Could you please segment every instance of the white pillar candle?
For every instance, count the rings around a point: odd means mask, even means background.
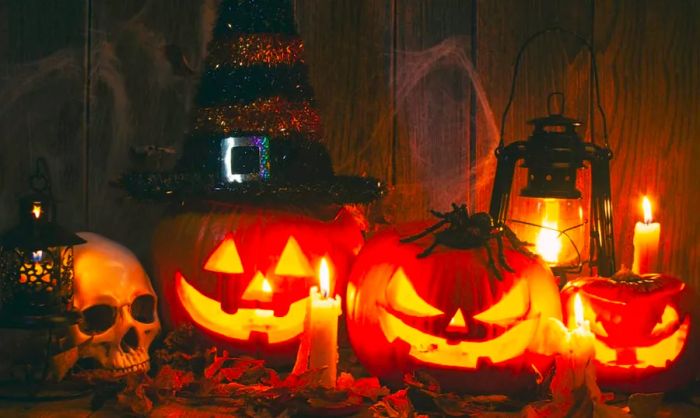
[[[341,313],[341,296],[330,297],[330,273],[325,257],[321,262],[320,273],[320,288],[315,286],[310,289],[310,303],[308,327],[308,331],[310,349],[309,358],[309,367],[313,369],[325,368],[321,377],[321,385],[330,388],[335,386],[337,374],[338,350],[337,344],[338,330],[338,318]]]
[[[652,222],[652,218],[651,205],[649,199],[645,196],[643,200],[644,222],[637,222],[635,226],[633,242],[634,248],[634,255],[632,271],[637,274],[641,274],[657,272],[658,250],[660,235],[660,224],[657,222]]]

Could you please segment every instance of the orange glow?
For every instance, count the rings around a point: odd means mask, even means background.
[[[476,315],[474,315],[474,319],[485,323],[506,326],[512,323],[526,314],[529,307],[530,292],[526,281],[520,281],[511,289],[494,305],[487,310]]]
[[[429,304],[420,297],[404,272],[403,268],[399,267],[393,275],[386,289],[386,298],[391,307],[397,311],[413,316],[420,317],[426,317],[442,315],[443,312]]]
[[[409,356],[425,363],[457,368],[477,368],[477,364],[480,358],[486,358],[495,364],[507,361],[523,354],[529,345],[539,325],[539,317],[520,321],[500,336],[491,340],[483,341],[461,341],[455,344],[445,339],[428,334],[406,324],[401,320],[387,311],[382,309],[378,315],[381,327],[389,342],[394,342],[397,338],[411,345]]]
[[[560,235],[558,231],[558,223],[554,221],[549,221],[543,218],[542,223],[543,227],[539,233],[536,242],[536,252],[548,263],[557,263],[562,248],[562,244],[560,240]]]
[[[175,281],[176,291],[182,305],[194,322],[206,329],[231,339],[247,341],[252,331],[261,332],[267,334],[269,343],[277,343],[290,340],[301,334],[306,313],[306,308],[308,297],[292,303],[288,313],[282,317],[275,317],[272,310],[240,308],[235,314],[230,314],[221,310],[219,301],[209,298],[190,285],[182,275],[178,273]]]
[[[243,268],[239,254],[233,237],[230,235],[225,238],[208,259],[203,270],[217,273],[236,274],[243,273]]]
[[[584,310],[582,300],[580,294],[576,293],[574,300],[574,315],[576,326],[579,328],[583,326],[584,320]]]
[[[273,290],[271,284],[268,280],[262,273],[258,271],[246,289],[241,297],[244,300],[266,302],[272,301],[272,292]]]
[[[278,276],[305,277],[314,277],[314,272],[307,258],[304,254],[300,246],[294,237],[290,236],[282,252],[278,263],[275,269],[274,274]]]
[[[665,368],[679,356],[685,346],[688,335],[690,322],[689,316],[680,327],[671,335],[665,338],[658,343],[654,345],[646,347],[633,347],[622,350],[617,350],[597,339],[595,341],[595,356],[597,361],[605,365],[628,368],[637,368],[641,369],[649,367]]]
[[[266,293],[272,293],[272,288],[267,278],[264,278],[262,284],[262,291]]]
[[[643,209],[644,221],[646,224],[650,224],[652,221],[652,210],[651,203],[647,196],[643,197],[642,205]]]
[[[666,306],[661,317],[661,320],[657,323],[652,331],[652,336],[658,336],[662,335],[667,331],[678,325],[680,319],[676,309],[669,305]]]
[[[468,332],[468,330],[464,316],[461,310],[462,309],[458,309],[455,314],[450,321],[446,331],[455,332]]]
[[[323,257],[320,262],[319,275],[319,280],[320,292],[323,297],[327,297],[330,293],[330,273],[328,263],[325,257]]]
[[[32,213],[35,218],[35,219],[39,219],[42,213],[42,208],[40,203],[33,203],[32,212]]]

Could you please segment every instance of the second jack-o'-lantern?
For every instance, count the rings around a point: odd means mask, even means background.
[[[295,357],[299,336],[302,332],[310,286],[318,284],[318,270],[321,259],[325,257],[330,267],[336,291],[343,291],[345,278],[351,262],[363,243],[360,215],[351,212],[346,208],[332,210],[329,216],[293,209],[282,210],[250,205],[212,204],[203,212],[189,210],[167,217],[159,224],[154,237],[153,250],[158,288],[163,296],[164,318],[171,325],[190,323],[211,337],[213,341],[235,352],[253,355],[276,365],[291,364]]]
[[[401,239],[422,229],[413,225],[383,231],[368,241],[355,262],[347,290],[347,324],[350,340],[359,358],[369,371],[391,385],[399,384],[404,373],[422,369],[437,378],[443,388],[454,391],[478,393],[512,393],[530,389],[535,386],[538,372],[544,372],[551,363],[551,359],[530,350],[538,344],[538,330],[548,317],[561,318],[559,294],[552,272],[540,259],[521,248],[517,239],[490,226],[485,214],[456,218],[454,214],[465,209],[455,207],[453,214],[440,214],[452,218],[447,231],[438,232],[434,246],[429,235],[410,242]],[[483,222],[475,222],[474,217],[480,217]]]
[[[584,307],[584,316],[590,322],[592,331],[595,335],[596,367],[598,381],[605,389],[627,392],[654,392],[669,391],[680,388],[690,383],[698,372],[700,345],[700,332],[697,325],[700,315],[697,298],[683,281],[672,276],[655,274],[635,275],[627,270],[609,278],[593,277],[576,279],[568,283],[562,291],[562,302],[567,322],[572,316],[573,294],[581,294]]]

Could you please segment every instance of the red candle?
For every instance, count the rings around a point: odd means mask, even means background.
[[[648,198],[644,195],[643,202],[644,222],[637,222],[635,227],[633,243],[634,247],[634,257],[632,269],[634,273],[639,274],[657,272],[658,249],[660,234],[660,224],[657,222],[652,222],[652,217],[651,204]]]

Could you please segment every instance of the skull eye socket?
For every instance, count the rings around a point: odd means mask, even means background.
[[[530,297],[527,282],[521,280],[502,297],[497,303],[486,310],[474,316],[473,318],[484,323],[500,325],[506,326],[525,316],[529,310],[529,301]]]
[[[403,269],[399,267],[394,274],[386,288],[386,298],[392,308],[405,314],[417,317],[430,317],[444,314],[445,313],[429,304],[420,297],[411,283],[408,279]]]
[[[132,303],[130,309],[132,317],[137,321],[141,323],[149,324],[155,322],[155,298],[150,295],[141,295],[136,298]]]
[[[290,236],[281,254],[277,265],[275,269],[274,274],[278,276],[303,277],[313,277],[315,273],[308,259],[304,254],[300,246],[294,237]]]
[[[82,311],[82,318],[78,325],[80,330],[84,333],[90,335],[100,334],[106,331],[114,325],[116,318],[116,308],[105,304],[98,304],[90,307]]]

